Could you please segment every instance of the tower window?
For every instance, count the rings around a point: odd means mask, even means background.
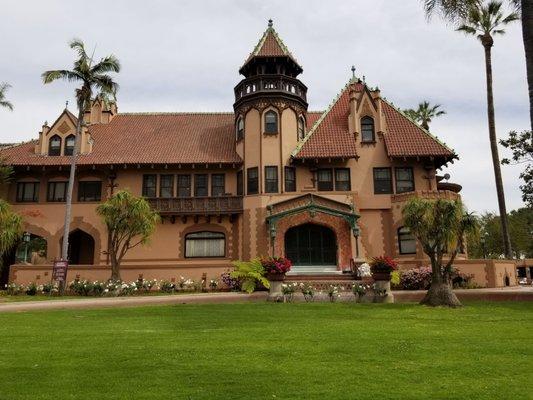
[[[361,126],[362,142],[375,142],[374,122],[373,118],[366,116],[368,117],[363,117],[361,120]]]
[[[414,236],[411,232],[408,227],[402,227],[398,229],[398,236],[399,250],[400,254],[416,254],[416,240]]]
[[[296,169],[293,167],[288,167],[286,166],[284,172],[285,170],[285,191],[288,192],[292,192],[296,191]]]
[[[305,136],[305,120],[303,117],[299,117],[298,119],[297,132],[298,140],[302,140]]]
[[[74,151],[75,141],[75,137],[74,135],[70,135],[66,137],[65,142],[65,146],[64,155],[68,156],[73,155]]]
[[[270,134],[277,134],[278,132],[278,116],[276,112],[271,110],[265,113],[265,133]]]
[[[59,156],[61,153],[61,138],[57,135],[55,135],[50,138],[49,143],[49,148],[48,155],[51,156]]]
[[[236,130],[236,140],[242,140],[244,137],[245,132],[244,127],[244,119],[241,117],[239,117],[237,121]]]
[[[248,168],[247,171],[247,193],[248,195],[257,194],[258,192],[258,170],[257,166],[252,168]]]
[[[265,192],[268,193],[278,193],[278,167],[276,166],[265,166]]]

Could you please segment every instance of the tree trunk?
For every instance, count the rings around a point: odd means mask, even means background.
[[[421,304],[431,306],[439,306],[458,307],[462,306],[459,300],[453,291],[451,284],[446,282],[432,282],[431,286],[425,296],[420,303]]]
[[[504,248],[506,258],[512,259],[512,253],[506,208],[503,184],[501,169],[498,151],[498,144],[496,135],[495,120],[493,92],[492,83],[493,85],[492,74],[491,49],[493,43],[492,38],[489,36],[482,39],[485,52],[486,70],[487,100],[488,121],[489,129],[489,134],[493,165],[496,184],[497,196],[498,200]]]
[[[526,63],[527,79],[529,92],[530,120],[531,129],[533,132],[533,0],[521,0],[522,26],[523,39],[525,50]]]
[[[120,268],[120,262],[117,258],[115,250],[113,249],[111,253],[111,268],[112,272],[110,280],[114,281],[121,281]]]

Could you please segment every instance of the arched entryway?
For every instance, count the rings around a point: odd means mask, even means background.
[[[69,233],[69,240],[68,257],[70,265],[76,265],[81,264],[88,265],[94,264],[94,259],[95,243],[94,239],[91,235],[80,229],[77,229]]]
[[[337,266],[337,243],[335,233],[330,229],[324,226],[308,223],[299,226],[293,227],[287,230],[285,236],[285,256],[290,259],[295,267],[318,266]]]

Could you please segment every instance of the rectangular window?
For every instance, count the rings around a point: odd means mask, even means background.
[[[244,184],[243,179],[243,171],[241,170],[237,172],[237,194],[238,196],[242,196],[244,192],[244,187],[243,189]]]
[[[17,182],[17,191],[16,202],[38,202],[39,190],[39,182]]]
[[[178,194],[177,192],[178,197],[190,197],[191,195],[191,176],[189,175],[178,175],[177,179],[178,181]]]
[[[338,191],[351,191],[350,170],[349,168],[337,168],[339,169],[335,169],[335,190]]]
[[[206,174],[195,174],[195,191],[194,193],[195,197],[207,197],[208,195],[208,175]]]
[[[221,233],[205,231],[203,232],[198,232],[187,234],[185,238],[185,257],[190,258],[225,257],[225,235]]]
[[[52,202],[62,202],[66,201],[66,197],[67,189],[68,182],[49,182],[48,185],[47,197],[47,201]]]
[[[321,191],[332,191],[333,189],[333,184],[332,169],[319,169],[317,172],[318,190]]]
[[[284,171],[285,173],[285,191],[288,192],[292,192],[296,191],[296,169],[293,167],[285,167]]]
[[[395,169],[396,185],[396,193],[402,193],[407,192],[414,191],[415,185],[414,187],[414,182],[413,169],[410,167],[404,167]]]
[[[81,181],[78,185],[78,201],[83,202],[95,202],[101,200],[101,195],[102,181]]]
[[[279,190],[278,185],[278,167],[274,166],[265,166],[265,192],[268,193],[278,193]]]
[[[223,196],[225,193],[225,174],[212,174],[211,177],[211,196]]]
[[[374,190],[374,194],[392,194],[392,177],[391,168],[373,168]]]
[[[253,194],[257,194],[258,192],[258,170],[257,166],[252,168],[248,168],[247,171],[247,194],[251,195]]]
[[[159,196],[162,198],[170,198],[174,197],[174,175],[168,174],[164,174],[166,175],[160,175],[160,192]]]
[[[151,175],[143,175],[143,177],[142,196],[147,197],[156,197],[157,175],[153,174],[149,174]]]

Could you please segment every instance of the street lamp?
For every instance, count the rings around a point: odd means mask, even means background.
[[[28,232],[24,232],[22,237],[23,241],[25,244],[25,251],[24,262],[27,264],[29,243],[31,239],[31,234]]]

